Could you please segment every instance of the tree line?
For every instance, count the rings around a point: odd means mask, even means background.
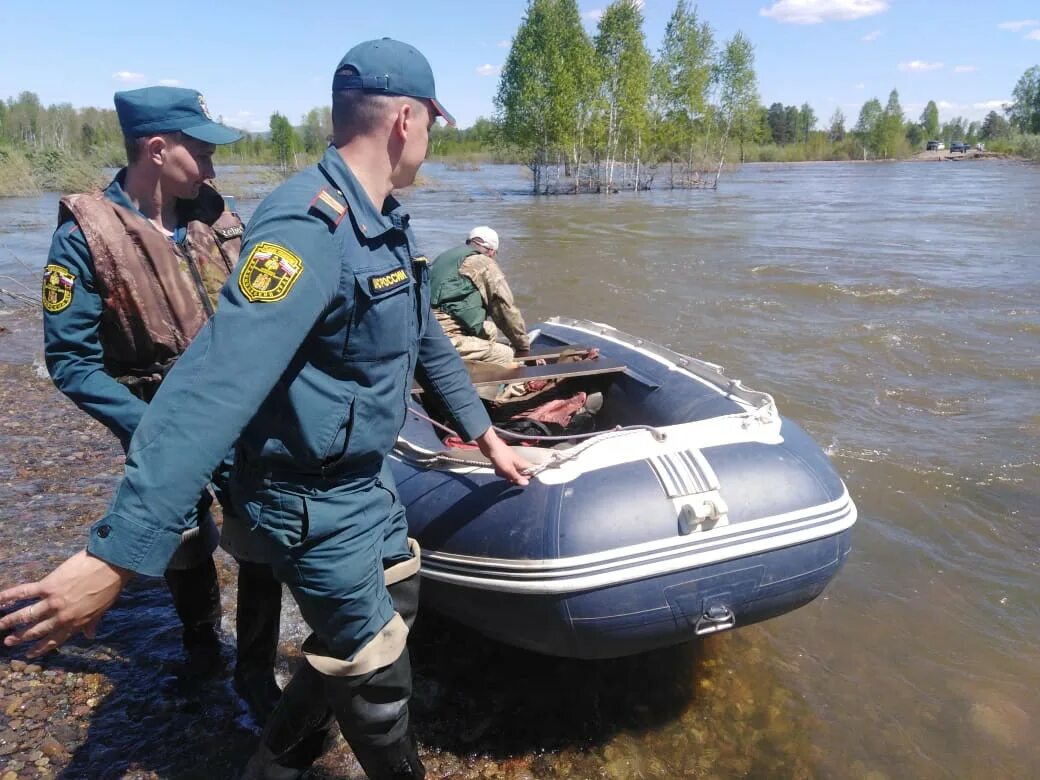
[[[895,88],[884,105],[875,97],[864,102],[852,126],[839,108],[822,127],[810,105],[761,104],[757,93],[753,45],[740,31],[723,43],[687,0],[678,0],[658,51],[650,53],[643,30],[642,4],[635,0],[615,0],[604,11],[592,36],[585,29],[575,0],[530,0],[513,40],[495,93],[495,115],[464,129],[436,126],[430,134],[431,157],[522,162],[531,169],[533,192],[638,190],[661,184],[671,187],[715,186],[724,162],[901,158],[920,150],[927,140],[985,142],[990,148],[1040,160],[1040,65],[1029,68],[1016,83],[1011,103],[975,122],[958,116],[940,124],[938,104],[931,100],[917,119],[907,117]],[[84,190],[97,183],[100,168],[121,165],[125,158],[117,116],[113,109],[73,107],[67,103],[45,106],[29,91],[0,102],[0,195],[45,190]],[[272,114],[266,133],[246,133],[240,141],[217,149],[217,162],[274,165],[286,172],[319,157],[332,135],[329,107],[313,108],[295,125],[281,113]]]

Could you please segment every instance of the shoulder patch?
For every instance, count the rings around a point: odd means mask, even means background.
[[[53,313],[61,312],[71,304],[76,276],[67,269],[62,266],[54,264],[47,264],[44,273],[42,287],[42,301],[44,309],[48,312]]]
[[[369,276],[367,280],[370,292],[374,295],[381,295],[390,292],[408,284],[409,282],[409,277],[406,271],[402,267],[388,272]]]
[[[277,244],[262,242],[253,248],[240,270],[238,281],[240,290],[250,302],[274,302],[284,299],[303,272],[303,261],[292,252]]]
[[[323,186],[310,203],[309,210],[321,217],[334,229],[338,227],[349,210],[346,202],[342,195],[333,192]]]

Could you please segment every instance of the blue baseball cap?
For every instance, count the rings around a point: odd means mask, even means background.
[[[369,92],[420,98],[431,101],[437,114],[443,117],[449,125],[455,125],[455,118],[441,105],[436,96],[433,72],[427,59],[415,48],[405,43],[388,38],[362,42],[351,49],[340,61],[333,80],[333,91],[359,89]],[[353,69],[354,74],[338,74],[345,68]]]
[[[232,143],[243,137],[240,132],[214,121],[210,115],[203,96],[196,90],[174,87],[157,86],[118,92],[114,96],[115,107],[123,134],[127,138],[135,138],[179,132],[201,141],[217,145]]]

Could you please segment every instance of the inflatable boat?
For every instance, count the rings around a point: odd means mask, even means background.
[[[594,322],[553,317],[532,331],[531,365],[510,369],[481,365],[470,369],[475,386],[493,391],[535,381],[599,396],[593,429],[579,435],[535,436],[525,439],[521,452],[534,467],[530,485],[519,489],[498,478],[479,452],[453,440],[418,384],[391,460],[411,531],[422,547],[422,604],[495,640],[545,654],[581,658],[619,657],[679,643],[783,614],[815,599],[835,576],[848,555],[857,508],[824,452],[797,424],[779,415],[772,397],[727,378],[722,369]],[[567,355],[590,354],[592,359],[564,362]]]

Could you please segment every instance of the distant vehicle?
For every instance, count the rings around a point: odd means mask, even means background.
[[[930,151],[934,151],[941,150],[942,146],[941,142],[933,140],[929,140],[926,145],[926,150]]]
[[[951,153],[956,153],[958,152],[963,153],[967,152],[971,147],[967,143],[961,142],[951,142],[950,149]]]
[[[974,148],[979,151],[985,151],[985,144],[981,142],[977,143],[976,143]]]

